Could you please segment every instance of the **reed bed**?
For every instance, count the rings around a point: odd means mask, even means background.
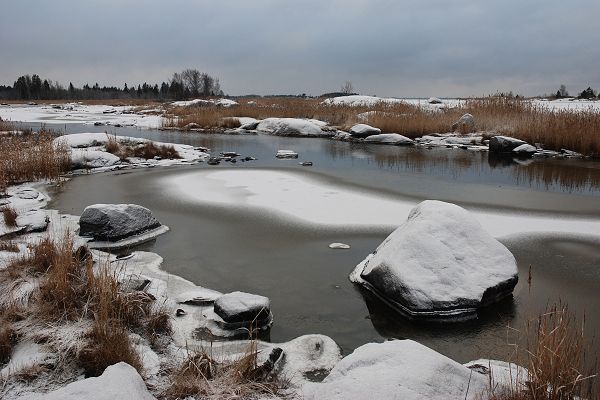
[[[37,133],[31,132],[11,132],[0,136],[0,193],[4,192],[9,185],[42,179],[58,180],[63,173],[69,170],[70,164],[70,154],[66,146],[56,145],[52,142],[56,134],[45,129]]]
[[[487,136],[504,135],[515,137],[533,144],[538,143],[551,150],[570,149],[589,156],[600,156],[600,113],[592,110],[551,110],[535,104],[528,100],[505,97],[490,97],[486,98],[466,100],[456,107],[435,110],[406,103],[381,103],[371,106],[323,105],[321,99],[279,98],[261,98],[250,104],[243,102],[238,106],[228,108],[206,105],[200,105],[184,107],[172,107],[167,110],[164,127],[174,127],[183,128],[192,123],[208,130],[217,130],[232,127],[226,122],[236,117],[249,117],[260,119],[271,117],[319,119],[342,129],[347,129],[356,123],[363,122],[379,128],[385,133],[397,133],[413,138],[425,135],[451,132],[453,124],[463,115],[467,113],[474,115],[476,123],[475,131]]]
[[[584,334],[584,321],[578,321],[574,313],[570,311],[567,305],[559,303],[550,306],[536,319],[529,322],[523,331],[515,331],[517,336],[525,335],[525,348],[514,344],[516,364],[524,366],[527,370],[524,374],[517,373],[512,376],[508,385],[497,386],[491,377],[489,393],[481,398],[492,400],[590,400],[599,398],[597,375],[598,362],[589,352],[589,343]]]

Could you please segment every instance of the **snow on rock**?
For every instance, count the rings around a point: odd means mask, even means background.
[[[441,104],[444,102],[440,99],[435,97],[430,97],[427,102],[429,103],[427,104]]]
[[[492,153],[510,153],[514,149],[522,145],[527,144],[525,141],[518,139],[506,136],[495,136],[490,139],[489,144],[489,151]]]
[[[239,121],[240,123],[240,127],[238,128],[245,130],[256,130],[260,121],[256,119],[248,117],[236,117]]]
[[[9,362],[0,370],[0,378],[6,377],[8,375],[30,367],[42,364],[43,365],[53,365],[56,361],[56,354],[49,350],[46,346],[30,341],[25,341],[18,344],[13,348]]]
[[[516,364],[503,361],[484,359],[479,359],[463,364],[468,368],[481,374],[492,380],[492,384],[498,388],[504,387],[509,388],[515,388],[515,382],[520,382],[524,387],[521,389],[526,389],[525,385],[528,380],[528,371],[527,369]]]
[[[342,96],[326,99],[321,103],[325,105],[344,106],[360,107],[358,106],[371,107],[383,103],[387,104],[404,103],[404,101],[400,99],[392,98],[384,98],[372,96],[358,95],[352,95],[348,96]]]
[[[214,312],[227,323],[248,323],[249,326],[254,320],[259,326],[261,320],[268,319],[270,315],[270,300],[263,296],[238,291],[219,296],[214,303]]]
[[[206,305],[214,303],[215,300],[223,295],[222,293],[214,290],[202,287],[195,287],[195,288],[188,290],[182,292],[177,295],[175,299],[177,303],[182,304],[186,304],[200,306]]]
[[[96,240],[107,241],[115,241],[139,234],[161,226],[160,222],[155,218],[150,210],[144,207],[133,204],[95,204],[85,208],[79,220],[80,229],[79,236],[90,236]]]
[[[134,368],[128,364],[121,362],[108,367],[101,376],[84,379],[71,383],[60,389],[44,394],[30,394],[22,397],[23,400],[113,400],[117,399],[140,400],[155,400],[156,398],[150,394],[142,378]]]
[[[294,159],[298,158],[298,153],[295,152],[291,150],[278,150],[276,156],[276,158],[283,159],[290,159],[290,158]]]
[[[120,162],[120,157],[105,151],[98,150],[76,149],[71,149],[71,160],[72,168],[77,169],[86,169],[108,167],[113,166]]]
[[[355,124],[357,125],[352,126],[349,132],[351,136],[360,138],[364,138],[373,135],[377,135],[381,134],[381,130],[378,128],[376,128],[366,124]]]
[[[348,244],[342,243],[336,243],[338,242],[329,244],[329,248],[334,249],[350,249],[350,247]]]
[[[45,231],[49,223],[49,219],[46,211],[39,209],[34,209],[32,210],[28,210],[22,213],[19,213],[16,220],[17,226],[21,227],[25,227],[25,232],[40,232]]]
[[[332,370],[322,383],[308,383],[302,389],[304,400],[360,400],[364,399],[431,400],[472,400],[480,398],[488,386],[487,378],[423,345],[411,340],[394,340],[382,343],[368,343],[358,348],[351,354],[342,359]]]
[[[366,143],[382,144],[401,145],[410,145],[415,144],[413,140],[402,135],[394,133],[387,134],[378,134],[369,136],[364,139]]]
[[[469,133],[475,131],[475,120],[472,115],[467,113],[463,115],[460,119],[453,124],[451,130],[454,132]]]
[[[384,240],[373,253],[360,263],[352,273],[350,279],[371,291],[395,309],[409,317],[432,319],[463,320],[477,318],[477,309],[511,295],[518,278],[515,258],[507,248],[487,233],[475,218],[464,209],[456,205],[439,201],[426,200],[411,210],[406,221]]]
[[[13,195],[20,199],[25,200],[32,200],[37,199],[40,197],[40,193],[35,189],[28,187],[24,187],[15,191]]]
[[[334,132],[323,131],[320,125],[313,120],[309,120],[294,118],[266,118],[258,123],[256,130],[268,134],[279,136],[291,136],[314,137],[328,137],[333,136]]]
[[[531,155],[537,152],[537,148],[534,146],[526,143],[518,146],[512,150],[512,152],[521,155]]]
[[[230,99],[226,99],[222,98],[223,99],[210,100],[200,99],[196,99],[185,101],[176,101],[171,103],[172,106],[179,107],[202,106],[212,106],[231,107],[239,104],[235,101]]]
[[[109,136],[105,133],[79,133],[77,134],[71,134],[58,137],[53,142],[55,146],[60,145],[64,145],[71,148],[81,148],[103,146],[109,141]]]
[[[235,101],[230,99],[219,99],[214,102],[214,103],[216,106],[227,107],[237,106],[238,104],[239,103]]]

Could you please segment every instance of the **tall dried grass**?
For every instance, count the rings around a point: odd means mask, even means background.
[[[137,157],[147,159],[152,159],[156,157],[164,159],[180,159],[181,157],[173,145],[167,145],[157,144],[151,141],[147,141],[141,144],[135,143],[131,143],[120,141],[113,135],[108,135],[108,141],[105,146],[106,151],[117,156],[122,160],[124,160],[130,157]]]
[[[548,149],[558,150],[565,149],[574,150],[590,156],[600,156],[600,113],[590,110],[562,110],[554,111],[536,105],[528,100],[505,97],[487,97],[489,98],[467,100],[460,106],[437,111],[405,103],[381,103],[371,106],[323,105],[320,99],[265,98],[256,100],[254,104],[241,104],[235,107],[227,108],[213,106],[173,107],[167,110],[164,126],[182,128],[193,122],[206,129],[222,129],[227,127],[227,121],[233,117],[250,117],[260,119],[272,117],[314,118],[345,129],[358,122],[364,122],[379,128],[385,133],[397,133],[413,138],[429,134],[451,132],[452,125],[465,113],[473,114],[476,122],[476,131],[491,135],[501,134],[515,137],[531,143],[541,143]]]
[[[57,180],[63,172],[69,171],[70,163],[70,154],[66,146],[52,144],[56,134],[52,132],[43,130],[38,133],[13,133],[2,135],[0,139],[0,192],[4,192],[8,185],[41,179]]]
[[[566,305],[558,303],[551,306],[534,321],[530,321],[525,328],[526,344],[524,349],[515,344],[517,364],[525,366],[527,370],[526,378],[512,377],[509,387],[496,388],[492,381],[490,391],[485,398],[492,400],[569,400],[598,399],[600,395],[598,391],[597,372],[598,365],[595,359],[590,359],[589,344],[584,334],[584,321],[579,323],[574,313],[570,311]]]
[[[18,215],[16,211],[11,207],[5,206],[0,209],[0,211],[3,215],[4,223],[9,227],[16,227],[17,225],[17,219]]]

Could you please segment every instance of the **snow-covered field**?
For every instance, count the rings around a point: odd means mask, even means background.
[[[134,126],[142,128],[156,128],[161,127],[162,117],[157,115],[148,115],[144,113],[132,113],[132,107],[124,106],[86,105],[78,103],[68,103],[57,105],[39,105],[35,106],[21,105],[0,106],[0,117],[4,120],[15,122],[68,124],[75,123],[81,123],[91,125],[97,123],[105,125],[109,125]]]
[[[386,196],[379,193],[364,191],[310,177],[306,175],[288,172],[267,170],[223,170],[221,171],[204,171],[182,174],[172,178],[164,178],[160,185],[167,190],[173,190],[189,201],[198,203],[218,205],[244,210],[273,212],[288,220],[304,224],[352,229],[392,229],[403,223],[409,212],[419,201]],[[553,232],[594,235],[600,235],[600,220],[591,218],[559,217],[553,214],[534,214],[523,212],[496,212],[467,207],[476,217],[486,230],[496,237],[534,232],[549,233]]]

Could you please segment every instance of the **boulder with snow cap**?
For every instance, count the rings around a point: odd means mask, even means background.
[[[365,138],[372,135],[377,135],[381,134],[381,130],[366,124],[357,124],[352,126],[349,132],[352,137],[359,138]]]
[[[214,312],[227,323],[233,324],[242,323],[246,323],[249,327],[254,320],[256,325],[260,326],[262,321],[269,319],[271,315],[270,306],[270,300],[266,297],[237,291],[218,297],[214,302]]]
[[[302,387],[303,398],[307,400],[351,400],[368,399],[431,400],[477,400],[489,385],[488,378],[423,345],[411,340],[394,340],[382,343],[368,343],[358,348],[351,354],[342,359],[321,383],[308,383]]]
[[[79,220],[80,229],[79,236],[88,236],[101,241],[116,241],[161,227],[160,222],[155,218],[150,210],[144,207],[133,204],[95,204],[85,208]]]
[[[460,119],[453,124],[451,129],[453,131],[451,132],[470,133],[475,131],[475,120],[472,114],[467,113],[463,115]]]
[[[57,390],[46,393],[38,393],[26,395],[19,397],[24,400],[113,400],[117,399],[140,400],[155,400],[156,398],[150,394],[142,378],[136,370],[128,364],[121,362],[106,368],[102,375],[73,382]]]
[[[441,104],[444,102],[440,99],[435,97],[432,97],[428,99],[428,103],[431,104]]]
[[[426,200],[412,209],[407,220],[383,241],[376,250],[358,265],[349,277],[352,281],[361,285],[398,311],[411,318],[457,321],[477,318],[478,309],[510,296],[518,280],[516,260],[509,250],[486,232],[475,218],[466,210],[456,205],[439,201]]]
[[[263,133],[279,136],[315,137],[329,137],[334,135],[336,133],[322,130],[320,124],[313,120],[309,120],[294,118],[267,118],[260,121],[256,127],[256,130]]]
[[[528,144],[521,144],[523,145],[518,146],[512,150],[512,152],[518,155],[530,156],[531,155],[537,152],[537,148],[535,146]]]
[[[400,145],[413,145],[414,141],[407,137],[399,134],[393,133],[387,134],[380,134],[369,136],[363,140],[367,143],[379,144]]]
[[[516,148],[522,145],[527,144],[525,141],[507,136],[503,136],[499,135],[491,138],[489,142],[489,149],[490,153],[509,153]]]

